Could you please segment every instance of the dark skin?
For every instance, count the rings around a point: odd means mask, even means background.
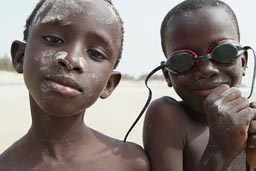
[[[119,72],[113,70],[116,61],[121,47],[121,31],[120,22],[107,3],[101,0],[91,1],[61,1],[67,6],[76,3],[83,9],[81,10],[71,7],[62,16],[58,8],[53,8],[56,2],[43,9],[30,28],[27,42],[14,41],[11,49],[14,66],[18,73],[23,73],[25,82],[29,92],[32,120],[32,124],[30,129],[27,134],[15,143],[0,156],[0,170],[11,171],[22,171],[26,170],[33,171],[45,170],[50,171],[62,170],[87,171],[107,171],[111,170],[116,171],[144,171],[149,170],[147,159],[141,147],[132,143],[126,143],[109,137],[88,127],[84,122],[84,114],[87,108],[91,106],[99,97],[106,98],[111,94],[120,81],[121,76]],[[108,25],[104,19],[108,19]]]
[[[201,60],[197,66],[184,74],[175,75],[165,70],[163,72],[169,86],[172,86],[183,101],[183,106],[168,97],[163,97],[158,99],[153,102],[148,109],[145,117],[143,137],[145,149],[150,161],[152,171],[214,171],[238,171],[245,170],[245,157],[244,150],[246,146],[248,134],[247,133],[250,122],[255,116],[256,112],[255,109],[251,108],[248,100],[242,96],[238,88],[241,82],[242,77],[245,71],[247,59],[245,55],[241,55],[229,65],[220,65],[208,60]],[[207,54],[212,46],[222,40],[239,43],[237,32],[235,26],[225,9],[205,7],[196,10],[187,12],[174,17],[169,21],[167,39],[165,46],[167,55],[176,50],[183,49],[188,49],[194,51],[199,55],[203,55]]]

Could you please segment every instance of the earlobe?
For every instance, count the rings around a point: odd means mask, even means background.
[[[164,68],[163,67],[162,72],[164,77],[167,83],[168,87],[172,87],[172,85],[171,81],[169,77],[168,71]],[[166,63],[163,61],[162,60],[161,65],[164,65]]]
[[[19,41],[18,42],[17,40],[13,42],[11,46],[11,52],[12,62],[13,66],[18,73],[23,73],[23,67],[24,55],[25,51],[26,43]]]
[[[121,75],[120,72],[114,71],[111,74],[111,75],[109,79],[105,88],[100,97],[101,99],[105,99],[110,96],[119,83],[121,79]]]

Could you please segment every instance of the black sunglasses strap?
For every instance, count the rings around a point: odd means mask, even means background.
[[[147,83],[150,77],[155,73],[161,69],[165,68],[168,65],[162,65],[160,66],[159,66],[152,70],[147,76],[145,80],[145,84],[149,92],[148,93],[148,98],[144,106],[136,119],[133,123],[131,127],[129,129],[124,138],[123,142],[127,142],[126,141],[130,133],[137,123],[142,116],[144,112],[148,106],[151,100],[152,96],[152,92],[149,86],[148,87],[148,83]]]
[[[247,52],[247,50],[251,50],[253,52],[254,58],[254,66],[252,80],[251,88],[250,93],[248,97],[248,99],[252,96],[254,87],[256,72],[256,54],[254,50],[250,47],[249,46],[245,46],[244,48]]]

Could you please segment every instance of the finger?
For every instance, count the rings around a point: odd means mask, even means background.
[[[248,99],[244,97],[240,97],[240,98],[235,99],[227,104],[230,110],[236,113],[239,112],[244,109],[248,107],[249,107],[249,103]]]
[[[250,105],[251,108],[256,108],[256,102],[251,102]]]
[[[225,103],[225,102],[229,102],[240,97],[241,97],[241,91],[236,87],[231,87],[231,89],[228,85],[222,84],[224,85],[221,85],[213,90],[209,96],[208,95],[207,99],[212,99],[210,100],[214,101],[218,99],[222,99],[220,100]]]
[[[220,95],[227,90],[231,88],[226,84],[223,84],[217,87],[213,90],[212,91],[210,95],[209,94],[210,98],[212,96],[219,96]]]
[[[220,97],[221,98],[223,99],[223,102],[229,102],[241,97],[241,95],[242,95],[240,90],[239,89],[235,87],[231,87],[231,88],[221,94]]]
[[[256,114],[256,109],[248,107],[244,109],[237,113],[237,115],[235,115],[236,119],[236,123],[241,125],[248,126],[248,132],[249,130],[249,126],[252,120],[255,118]]]
[[[219,98],[220,100],[220,95],[222,94],[230,88],[228,85],[224,84],[222,85],[221,85],[212,90],[210,94],[209,94],[205,100],[206,105],[208,103],[210,103],[211,105],[212,102],[220,103]],[[217,101],[218,99],[218,102]]]
[[[211,106],[216,106],[220,109],[222,105],[225,109],[229,109],[228,103],[239,98],[241,98],[241,92],[238,90],[239,89],[234,87],[230,88],[226,85],[221,85],[212,91],[209,96],[205,99],[204,103],[204,107]],[[249,105],[249,102],[248,103]]]
[[[247,148],[250,149],[255,149],[256,147],[256,134],[252,134],[248,136],[247,143]]]
[[[250,123],[249,130],[247,131],[251,134],[255,134],[256,132],[256,120],[252,120]]]

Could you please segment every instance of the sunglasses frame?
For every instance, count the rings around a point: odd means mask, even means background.
[[[166,70],[174,74],[182,74],[187,72],[192,69],[198,65],[199,60],[203,59],[207,59],[212,61],[217,64],[224,65],[226,65],[232,63],[235,59],[241,55],[246,51],[245,47],[243,47],[240,45],[236,43],[224,41],[222,41],[218,43],[207,51],[210,52],[205,55],[200,56],[195,53],[194,51],[186,49],[177,50],[171,53],[167,59],[165,63],[167,65]],[[177,71],[173,71],[175,70],[171,69],[170,60],[174,59],[175,55],[179,53],[185,53],[189,55],[193,58],[194,62],[194,64],[189,68],[181,72]],[[213,51],[217,48],[224,45],[230,45],[235,48],[236,48],[237,52],[236,56],[234,56],[232,60],[227,62],[222,62],[214,60]]]

